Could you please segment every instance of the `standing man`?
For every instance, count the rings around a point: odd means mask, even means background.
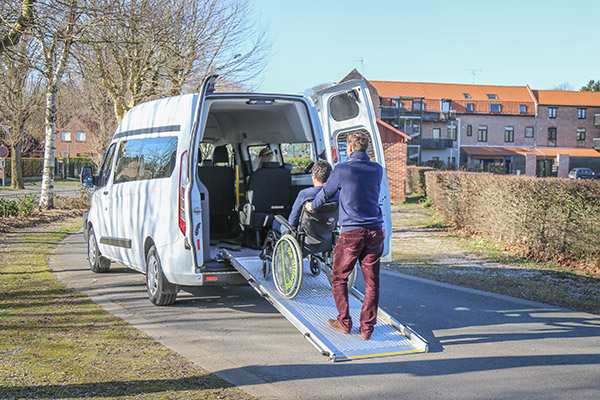
[[[347,145],[349,156],[347,161],[336,166],[322,189],[316,196],[312,203],[306,203],[309,211],[316,210],[339,192],[339,222],[341,233],[334,250],[334,261],[332,271],[332,290],[338,313],[337,319],[329,319],[328,322],[331,327],[346,334],[351,332],[352,322],[349,311],[347,280],[358,259],[365,282],[365,292],[364,301],[360,316],[360,332],[363,340],[370,340],[376,323],[379,295],[379,282],[380,260],[383,251],[384,241],[382,226],[383,220],[379,202],[380,187],[384,170],[378,163],[370,161],[367,151],[369,139],[365,133],[356,133],[348,136]]]

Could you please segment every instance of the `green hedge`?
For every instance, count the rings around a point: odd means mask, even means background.
[[[501,241],[511,246],[522,248],[527,256],[539,259],[566,259],[582,261],[598,267],[600,262],[600,181],[578,181],[555,178],[541,178],[483,173],[429,171],[425,173],[427,195],[442,218],[449,225]]]
[[[43,168],[44,158],[22,158],[21,163],[24,177],[41,176],[43,173]],[[69,160],[69,172],[68,176],[73,177],[78,177],[80,168],[85,165],[94,166],[95,165],[90,157],[71,157]],[[6,158],[6,175],[9,176],[11,172],[11,158]],[[66,163],[67,158],[55,158],[55,167],[58,166],[58,163]],[[55,168],[55,174],[58,170]]]
[[[425,167],[407,166],[407,182],[406,189],[407,193],[411,193],[416,194],[422,196],[426,194],[426,189],[425,172],[435,170],[430,167]]]

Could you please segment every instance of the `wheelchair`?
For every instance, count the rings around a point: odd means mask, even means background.
[[[270,230],[265,240],[261,254],[263,278],[268,279],[272,271],[274,283],[278,291],[284,298],[291,299],[297,295],[301,287],[304,271],[304,259],[308,258],[311,275],[318,276],[322,270],[326,273],[330,283],[333,263],[333,249],[339,234],[337,230],[338,209],[339,205],[336,201],[324,205],[315,212],[309,212],[303,207],[297,228],[290,225],[286,218],[276,214],[275,219],[288,231],[280,233],[275,230]],[[348,278],[349,287],[353,286],[356,276],[356,267]]]

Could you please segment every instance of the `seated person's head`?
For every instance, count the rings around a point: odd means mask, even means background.
[[[368,149],[369,141],[369,137],[365,133],[360,132],[351,134],[347,138],[347,142],[350,152],[361,150],[365,151]]]
[[[270,148],[266,147],[259,152],[258,158],[257,169],[261,168],[265,162],[270,162],[274,161],[274,156],[273,152]]]
[[[311,171],[312,173],[312,177],[314,186],[322,186],[326,182],[329,177],[331,173],[332,169],[331,165],[326,161],[322,160],[318,160],[313,166]]]

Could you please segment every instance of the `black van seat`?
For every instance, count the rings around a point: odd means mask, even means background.
[[[212,165],[201,164],[198,168],[198,174],[200,179],[209,192],[209,202],[210,228],[211,234],[222,234],[231,233],[235,208],[235,172],[233,168],[229,166],[229,156],[226,146],[218,146],[214,148]]]
[[[261,168],[252,173],[249,179],[246,196],[247,203],[241,208],[239,216],[241,225],[246,229],[261,231],[265,231],[270,228],[275,214],[287,215],[289,206],[289,199],[291,187],[291,173],[289,169],[282,167],[276,162],[265,162]]]

